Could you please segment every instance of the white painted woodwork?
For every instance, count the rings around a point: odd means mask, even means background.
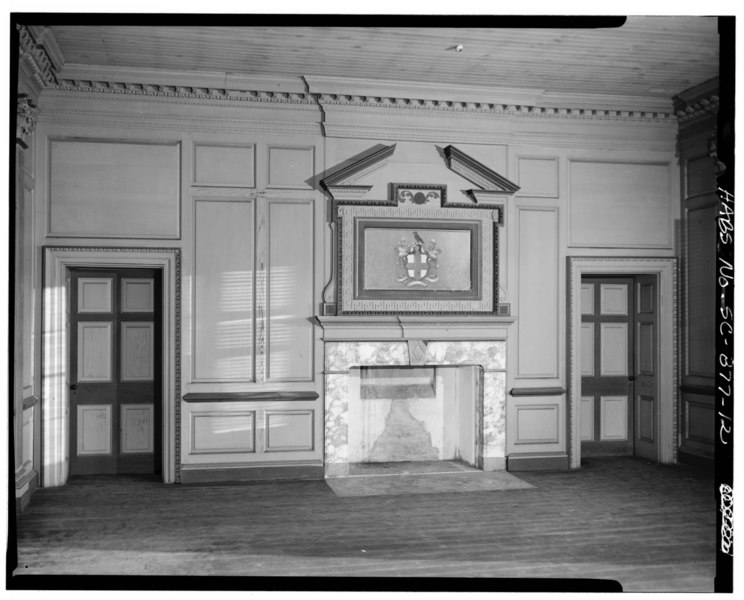
[[[627,440],[628,434],[628,396],[606,396],[602,395],[600,399],[600,441],[622,441]]]
[[[593,377],[595,373],[594,338],[594,323],[581,323],[581,376]]]
[[[205,186],[225,186],[255,188],[255,149],[254,145],[240,146],[224,146],[216,145],[194,144],[194,185]]]
[[[294,202],[276,200],[269,202],[269,248],[267,282],[268,294],[268,319],[266,376],[269,381],[301,380],[308,381],[313,377],[314,328],[311,320],[315,312],[313,290],[314,256],[314,209],[311,201]]]
[[[521,157],[517,158],[517,182],[521,188],[518,193],[521,196],[540,197],[557,198],[559,194],[558,179],[558,158]]]
[[[594,315],[594,292],[595,286],[592,284],[581,284],[581,294],[580,298],[581,306],[581,315]]]
[[[628,314],[628,288],[627,284],[600,284],[600,312],[602,315],[615,316],[624,316]]]
[[[638,411],[636,427],[637,427],[637,436],[642,440],[652,442],[656,439],[655,430],[656,423],[655,412],[655,403],[653,398],[641,395],[638,395]]]
[[[627,323],[600,323],[600,342],[601,346],[600,353],[600,376],[623,376],[628,375],[628,327]]]
[[[266,410],[264,424],[266,435],[266,452],[314,450],[313,421],[315,412],[311,410]]]
[[[438,369],[438,373],[454,372],[455,380],[455,395],[457,435],[455,450],[455,456],[468,464],[475,465],[477,458],[476,440],[478,398],[480,392],[478,384],[479,368],[471,366],[464,366],[453,369]],[[452,429],[446,425],[450,422],[445,420],[444,433]]]
[[[120,453],[125,454],[148,453],[154,452],[154,404],[121,404],[121,421],[120,425],[121,433],[121,444]]]
[[[655,367],[654,329],[654,324],[648,324],[642,323],[638,325],[638,338],[637,342],[638,350],[637,366],[639,374],[651,376],[654,375]]]
[[[192,354],[194,381],[251,381],[253,377],[253,352],[254,220],[254,205],[252,201],[229,202],[225,201],[196,201],[195,269]]]
[[[655,248],[671,248],[673,218],[670,167],[664,164],[620,163],[570,161],[569,239],[572,246]]]
[[[16,284],[16,293],[22,293],[14,307],[22,313],[22,326],[21,330],[22,346],[22,379],[25,395],[29,393],[39,393],[37,387],[38,364],[37,343],[39,335],[37,317],[39,310],[38,281],[37,276],[40,264],[38,260],[38,249],[35,242],[35,234],[36,206],[34,200],[34,195],[31,190],[23,189],[23,208],[20,226],[21,266],[21,272],[15,274],[16,281],[20,280],[20,285]]]
[[[255,451],[255,411],[237,411],[231,410],[222,412],[191,412],[191,454],[208,453],[246,453]]]
[[[311,185],[308,181],[314,174],[314,148],[274,147],[269,147],[268,152],[269,169],[268,178],[268,187],[310,189]]]
[[[517,437],[516,444],[555,443],[559,442],[559,405],[556,403],[552,405],[546,404],[527,404],[515,407],[517,420],[516,429]]]
[[[77,381],[82,382],[110,382],[112,378],[112,322],[78,322],[78,366]]]
[[[581,401],[580,410],[580,429],[581,441],[594,441],[594,424],[595,420],[594,413],[594,397],[590,396],[582,396],[580,400]]]
[[[686,375],[713,378],[715,371],[715,316],[716,310],[714,292],[716,281],[716,247],[717,233],[716,214],[717,208],[715,204],[687,212],[687,246],[685,255],[687,300],[685,318],[687,326],[687,356]]]
[[[151,279],[137,278],[133,279],[125,278],[120,279],[121,287],[121,312],[125,313],[138,312],[154,312],[154,281]]]
[[[129,238],[177,238],[180,233],[180,150],[179,144],[134,143],[130,142],[51,140],[49,202],[50,212],[49,229],[51,234],[64,237]]]
[[[80,313],[110,313],[112,310],[112,278],[81,278],[78,279],[78,302],[77,311]]]
[[[22,422],[22,465],[33,468],[35,440],[34,431],[34,419],[36,411],[36,407],[32,406],[23,411]]]
[[[559,336],[558,291],[559,274],[558,241],[558,213],[556,209],[518,208],[518,251],[517,260],[519,310],[518,331],[518,375],[522,377],[558,377]]]
[[[121,381],[153,381],[155,360],[154,355],[154,322],[132,322],[121,322]]]
[[[89,455],[110,455],[112,451],[112,408],[110,404],[103,404],[99,405],[77,405],[77,452],[78,456]]]

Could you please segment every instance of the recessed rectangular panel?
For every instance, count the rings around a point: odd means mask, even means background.
[[[518,194],[522,196],[545,197],[558,197],[558,160],[554,158],[537,158],[517,157],[518,182],[521,188]]]
[[[655,285],[652,283],[648,284],[638,284],[638,312],[641,314],[650,314],[654,312],[655,300],[654,296],[655,289]]]
[[[273,187],[298,188],[311,188],[309,181],[313,176],[314,170],[313,160],[314,152],[313,147],[301,148],[290,148],[274,147],[269,149],[269,177],[268,186]]]
[[[581,376],[594,376],[595,369],[594,360],[594,323],[581,323]]]
[[[51,144],[49,193],[50,233],[57,236],[70,237],[125,238],[177,238],[180,234],[180,146],[175,144],[53,140]]]
[[[79,382],[110,382],[112,375],[112,322],[78,322],[78,369],[77,378]]]
[[[600,376],[624,376],[628,374],[628,327],[627,323],[600,323],[600,340],[601,348],[600,371]]]
[[[638,435],[639,439],[650,442],[653,442],[655,438],[655,418],[654,401],[653,397],[638,395]]]
[[[254,202],[196,201],[195,277],[194,281],[193,346],[194,379],[204,381],[253,380],[254,260]]]
[[[255,169],[254,146],[217,146],[196,144],[194,150],[195,167],[194,172],[194,184],[208,186],[213,185],[220,186],[243,187],[251,188],[255,186]]]
[[[152,381],[154,377],[154,324],[150,322],[122,322],[121,327],[121,381]]]
[[[581,315],[594,315],[594,290],[595,286],[592,284],[581,284]]]
[[[600,421],[600,439],[604,441],[617,440],[615,441],[627,440],[628,412],[628,396],[600,396],[600,408],[601,412]]]
[[[688,401],[686,403],[686,439],[690,439],[706,443],[713,443],[715,430],[715,412],[714,405]]]
[[[639,373],[643,375],[653,375],[655,370],[654,339],[654,324],[646,324],[642,323],[638,325],[638,365]]]
[[[628,314],[628,288],[627,284],[600,284],[600,310],[602,315],[615,316],[623,316]]]
[[[121,281],[121,309],[123,313],[140,312],[153,312],[154,308],[154,280],[142,278],[134,279],[122,278]]]
[[[581,396],[580,415],[580,433],[582,441],[594,441],[594,398],[591,396]]]
[[[710,192],[714,192],[716,179],[715,164],[708,153],[702,156],[688,160],[686,166],[687,184],[686,197],[696,196]]]
[[[717,205],[687,211],[687,246],[685,256],[685,268],[687,300],[686,305],[686,315],[688,342],[687,375],[713,377],[715,373],[715,326],[716,304],[715,292],[717,267],[716,262],[716,217]]]
[[[154,404],[122,404],[121,409],[121,452],[125,454],[148,453],[154,452]]]
[[[192,413],[191,417],[192,431],[192,453],[236,453],[255,452],[255,412],[251,411],[244,412],[208,413]]]
[[[78,305],[77,309],[79,313],[110,313],[112,310],[112,278],[81,278],[78,279]]]
[[[266,438],[266,451],[294,451],[313,450],[314,446],[313,433],[313,410],[305,411],[266,411],[265,416]]]
[[[673,197],[670,173],[671,168],[668,164],[636,163],[623,163],[571,161],[569,169],[569,244],[576,246],[609,247],[657,247],[672,248]]]
[[[110,455],[112,451],[111,423],[111,405],[77,405],[77,452],[78,456],[89,455]]]
[[[525,405],[523,406],[518,406],[516,410],[517,420],[517,444],[524,443],[556,443],[559,441],[558,418],[558,405]]]

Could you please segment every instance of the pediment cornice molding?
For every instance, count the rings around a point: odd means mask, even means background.
[[[680,124],[687,124],[707,115],[717,114],[719,106],[719,82],[717,77],[716,77],[681,93],[674,98],[674,109]]]

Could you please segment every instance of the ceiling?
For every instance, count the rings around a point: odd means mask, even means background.
[[[719,47],[716,17],[630,17],[622,27],[605,29],[539,28],[338,27],[244,26],[54,25],[50,28],[67,65],[93,65],[110,68],[155,69],[267,77],[321,76],[429,83],[441,85],[537,89],[550,93],[637,96],[668,100],[676,94],[718,75]]]

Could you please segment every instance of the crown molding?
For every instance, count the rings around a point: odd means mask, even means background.
[[[716,77],[702,83],[681,93],[674,97],[674,109],[680,124],[685,125],[709,115],[713,115],[717,114],[719,107],[719,79]]]
[[[39,91],[47,87],[55,85],[58,71],[64,60],[62,54],[53,37],[50,30],[44,27],[17,25],[19,49],[19,61],[22,72],[32,79],[34,87]]]

